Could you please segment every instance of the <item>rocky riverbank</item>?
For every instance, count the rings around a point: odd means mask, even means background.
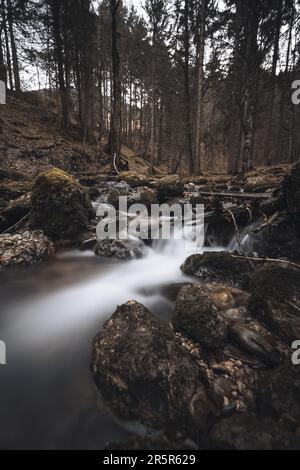
[[[292,364],[293,342],[300,339],[300,216],[299,195],[300,163],[291,169],[287,167],[263,171],[259,174],[251,173],[242,179],[207,175],[191,179],[183,179],[176,175],[164,177],[148,177],[131,172],[122,173],[117,176],[105,176],[93,173],[74,176],[56,168],[47,169],[30,182],[5,179],[1,186],[3,205],[1,215],[0,264],[2,268],[38,263],[52,255],[57,247],[73,246],[85,250],[93,250],[95,255],[124,261],[144,255],[145,244],[140,241],[97,241],[96,226],[109,203],[119,211],[119,196],[127,196],[129,203],[141,203],[149,207],[154,203],[204,204],[206,212],[206,243],[211,252],[188,256],[180,270],[191,279],[181,285],[160,285],[160,293],[174,304],[171,322],[163,322],[143,305],[133,300],[119,306],[95,338],[92,355],[91,370],[98,391],[105,405],[121,420],[141,423],[144,436],[133,436],[129,443],[111,444],[108,448],[127,448],[273,449],[300,448],[300,426],[298,388],[300,377],[300,367]],[[215,245],[229,246],[228,252],[212,252]],[[234,249],[228,245],[234,239]]]

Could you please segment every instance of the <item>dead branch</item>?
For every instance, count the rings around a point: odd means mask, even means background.
[[[280,263],[289,265],[294,267],[298,269],[300,269],[300,265],[292,262],[290,261],[279,259],[264,258],[254,257],[245,256],[237,255],[232,254],[231,256],[235,258],[258,262],[263,262]]]

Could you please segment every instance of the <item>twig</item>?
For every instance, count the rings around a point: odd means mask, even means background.
[[[235,258],[249,260],[259,262],[264,262],[281,263],[289,265],[294,267],[298,269],[300,269],[300,265],[292,262],[290,261],[280,259],[262,258],[252,257],[237,255],[231,254],[231,256]]]
[[[263,230],[263,229],[271,226],[279,216],[280,214],[281,213],[277,212],[271,216],[267,221],[263,223],[258,227],[252,230],[252,232],[256,234]]]
[[[113,161],[113,165],[115,170],[118,175],[119,173],[119,172],[117,168],[116,163],[117,154],[115,153],[114,152]]]
[[[224,210],[229,213],[232,219],[235,229],[236,236],[239,252],[241,256],[243,254],[241,242],[240,235],[237,223],[233,213],[230,209],[229,210],[228,208]]]
[[[25,215],[25,216],[12,226],[5,230],[6,231],[1,232],[1,235],[3,235],[7,233],[11,230],[17,227],[17,226],[28,218],[30,214],[30,211],[29,213]]]

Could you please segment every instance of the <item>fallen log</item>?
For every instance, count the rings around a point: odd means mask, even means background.
[[[202,196],[212,196],[226,198],[234,199],[255,200],[259,199],[263,200],[267,199],[271,199],[272,195],[272,193],[243,193],[231,192],[205,191],[201,191],[198,193]]]

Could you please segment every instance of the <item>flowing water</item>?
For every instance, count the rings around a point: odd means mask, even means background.
[[[173,305],[160,294],[159,286],[186,281],[186,277],[180,272],[180,266],[190,254],[184,241],[172,240],[166,243],[158,243],[152,248],[146,248],[145,258],[124,262],[118,262],[96,257],[92,252],[67,251],[59,253],[52,259],[40,265],[22,269],[0,272],[1,313],[0,318],[0,339],[5,341],[7,349],[7,365],[0,367],[0,449],[100,449],[108,442],[127,439],[129,433],[97,401],[97,394],[89,370],[92,341],[104,322],[115,310],[117,306],[132,299],[138,300],[165,321],[170,319]],[[216,244],[212,244],[211,250],[216,251]],[[242,239],[248,236],[246,231]]]
[[[7,349],[7,365],[0,367],[0,448],[5,449],[19,448],[60,449],[99,449],[109,441],[125,439],[127,434],[123,427],[111,417],[107,411],[97,405],[97,395],[89,371],[91,347],[93,338],[103,323],[115,310],[117,306],[131,299],[140,301],[163,319],[170,319],[172,304],[161,296],[154,286],[185,281],[179,266],[190,253],[185,250],[184,242],[174,241],[147,249],[145,258],[124,262],[117,262],[97,257],[92,253],[75,251],[58,253],[55,258],[37,266],[0,273],[1,312],[0,317],[0,339],[5,341]]]

